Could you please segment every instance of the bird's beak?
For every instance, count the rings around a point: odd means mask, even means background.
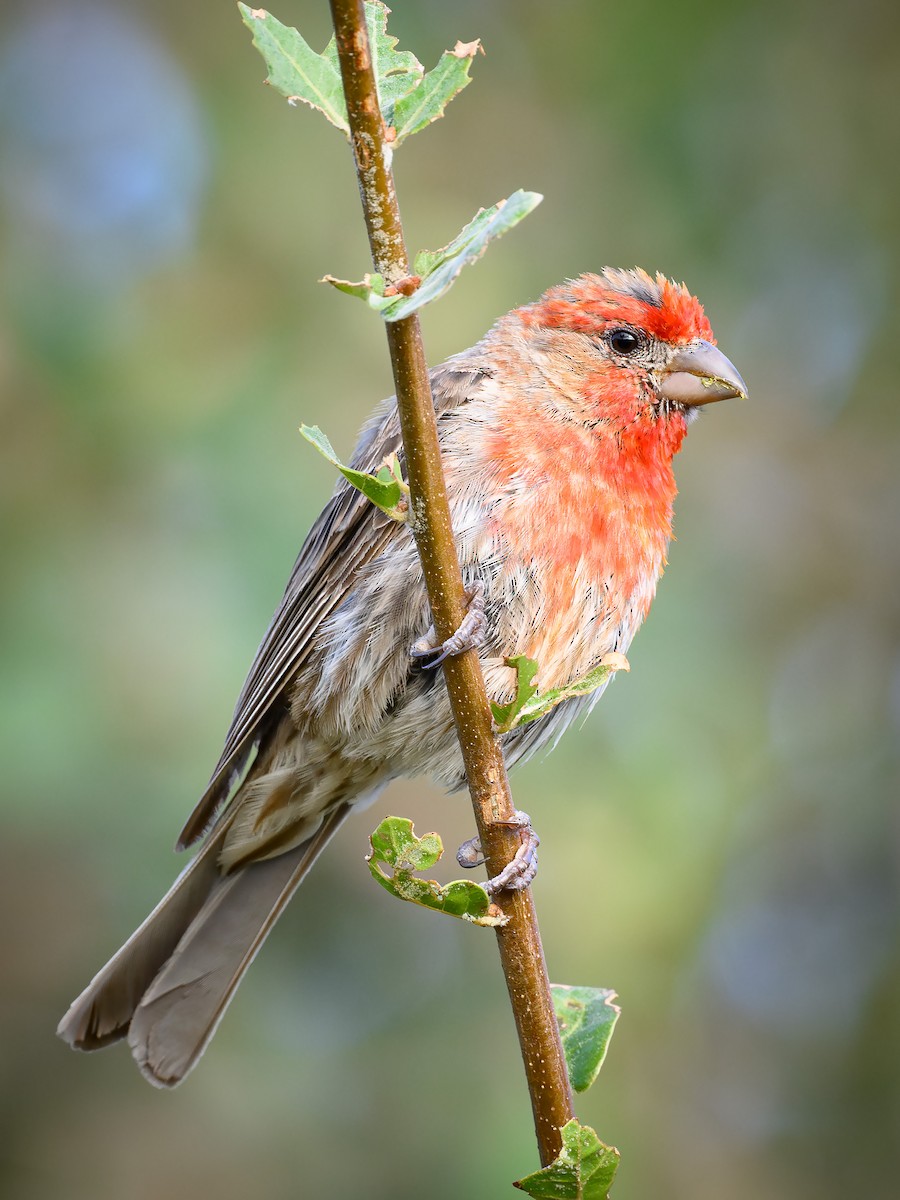
[[[746,398],[748,394],[747,386],[734,366],[722,352],[708,341],[698,339],[676,352],[665,368],[659,388],[660,395],[666,399],[690,406],[697,406],[734,397]]]

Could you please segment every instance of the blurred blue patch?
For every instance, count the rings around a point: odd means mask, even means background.
[[[33,267],[49,267],[72,282],[108,289],[121,287],[188,250],[194,238],[199,204],[207,171],[207,142],[198,105],[184,74],[156,38],[124,12],[99,3],[57,4],[25,15],[0,54],[0,191],[15,257],[26,253]]]
[[[873,844],[851,847],[847,839],[838,854],[827,849],[828,835],[807,830],[801,839],[785,838],[775,855],[770,844],[765,858],[750,856],[734,874],[702,952],[704,972],[721,1002],[751,1023],[787,1040],[831,1041],[836,1052],[845,1047],[865,1014],[871,995],[888,964],[897,929],[896,894],[892,865],[874,838]]]
[[[742,334],[757,365],[754,377],[755,395],[782,397],[818,430],[827,426],[848,404],[860,379],[866,379],[867,352],[880,333],[888,307],[888,268],[877,240],[848,209],[843,196],[814,196],[791,184],[768,190],[734,225],[732,236],[736,271],[746,280],[755,279],[754,302],[745,309]]]

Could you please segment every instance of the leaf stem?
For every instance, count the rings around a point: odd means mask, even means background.
[[[464,619],[466,602],[442,469],[433,399],[418,319],[415,315],[385,324],[392,365],[411,495],[410,518],[422,563],[436,634],[443,641],[454,633]],[[542,1165],[552,1162],[562,1147],[560,1130],[573,1115],[573,1103],[549,985],[533,899],[529,889],[503,895],[503,907],[510,923],[497,930],[500,955],[515,1019],[531,1099]],[[362,0],[330,0],[360,192],[375,270],[391,285],[410,274],[390,162],[391,152],[377,98]],[[473,651],[449,658],[443,666],[479,832],[491,874],[496,874],[515,854],[519,839],[514,830],[496,822],[512,820],[514,809],[502,753],[493,729],[491,713],[477,654]]]

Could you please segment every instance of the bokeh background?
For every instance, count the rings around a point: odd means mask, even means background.
[[[156,901],[179,867],[170,846],[216,759],[235,696],[306,529],[332,487],[331,471],[295,433],[301,421],[321,423],[345,454],[371,404],[391,390],[381,327],[367,309],[316,284],[325,272],[356,278],[368,263],[349,151],[330,125],[263,88],[264,69],[231,3],[64,1],[4,6],[0,60],[2,639],[0,685],[2,967],[0,1073],[2,1193],[18,1200],[348,1197],[496,1197],[535,1163],[529,1106],[492,936],[396,903],[372,885],[362,861],[368,830],[391,810],[456,844],[472,832],[467,802],[409,782],[344,830],[256,963],[201,1067],[177,1093],[150,1090],[123,1049],[76,1057],[52,1035],[66,1004]],[[411,246],[440,246],[479,208],[522,186],[545,192],[545,204],[423,317],[431,362],[473,342],[498,314],[585,268],[639,263],[684,279],[703,297],[722,345],[751,384],[752,400],[718,406],[693,428],[679,466],[678,535],[655,610],[618,680],[582,730],[513,781],[544,837],[537,898],[552,977],[617,988],[625,1011],[600,1081],[578,1104],[580,1117],[623,1151],[618,1200],[824,1200],[895,1197],[900,1165],[898,847],[900,421],[896,386],[900,49],[896,8],[882,3],[580,2],[396,0],[392,30],[430,66],[455,39],[484,39],[471,87],[397,158],[398,181]],[[275,12],[322,47],[329,33],[325,3],[285,0]]]

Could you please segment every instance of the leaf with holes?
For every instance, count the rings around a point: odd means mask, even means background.
[[[503,925],[508,920],[492,903],[485,890],[471,881],[459,880],[444,885],[414,876],[413,871],[429,870],[443,855],[442,841],[436,833],[425,834],[421,839],[414,834],[412,821],[404,818],[389,817],[382,821],[370,837],[370,853],[365,857],[373,878],[395,897],[460,918],[476,925],[493,926]],[[382,865],[391,868],[391,875],[382,870]]]

